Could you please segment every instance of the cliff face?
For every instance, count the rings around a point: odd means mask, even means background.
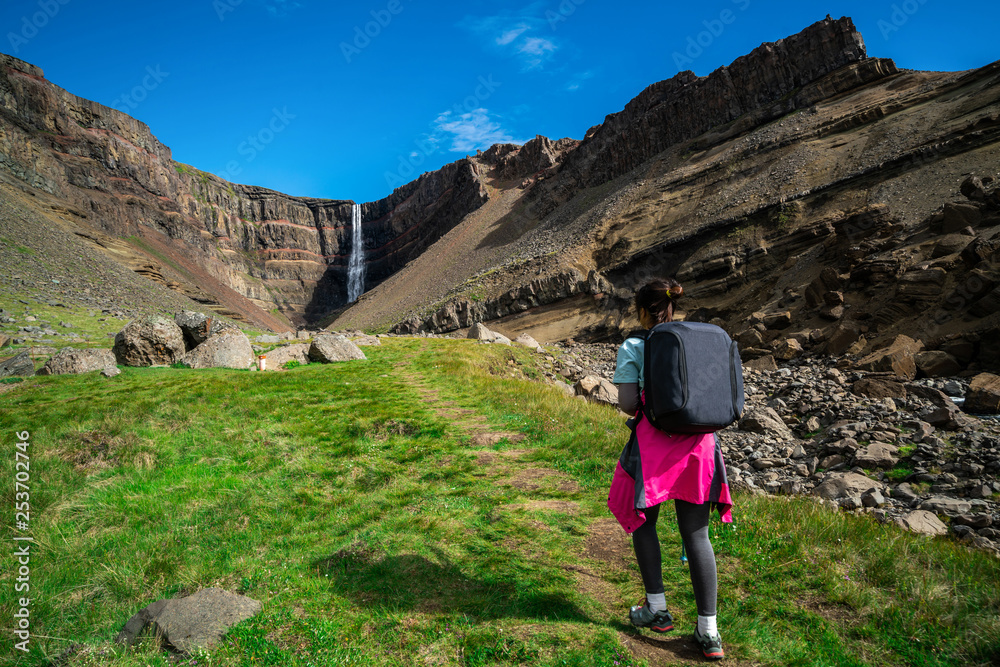
[[[170,259],[199,268],[217,281],[209,290],[228,289],[254,302],[263,311],[279,308],[294,322],[312,321],[345,304],[353,202],[294,197],[262,188],[235,184],[172,160],[170,149],[158,141],[146,125],[118,111],[75,96],[46,81],[40,69],[8,56],[0,56],[0,168],[29,186],[52,195],[99,229],[120,237],[145,237]],[[366,248],[366,280],[371,287],[398,270],[487,199],[476,165],[463,159],[408,183],[383,200],[361,204],[362,229]]]

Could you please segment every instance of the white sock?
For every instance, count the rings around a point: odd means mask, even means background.
[[[699,634],[703,636],[718,636],[717,623],[717,615],[705,616],[699,615],[697,620]]]
[[[665,597],[665,593],[648,593],[647,591],[646,596],[649,608],[653,612],[666,610]]]

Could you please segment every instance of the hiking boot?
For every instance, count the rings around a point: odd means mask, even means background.
[[[673,630],[673,619],[669,612],[665,610],[655,612],[650,610],[648,604],[648,600],[644,600],[645,604],[631,607],[629,613],[629,617],[632,624],[636,627],[647,627],[656,632],[662,633]]]
[[[720,660],[724,658],[724,652],[721,645],[721,638],[718,634],[714,635],[704,635],[700,634],[696,625],[694,633],[694,639],[701,649],[705,658],[712,660]]]

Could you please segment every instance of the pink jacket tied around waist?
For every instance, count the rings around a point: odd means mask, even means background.
[[[727,523],[732,521],[731,509],[732,503],[719,441],[715,433],[697,434],[674,434],[663,432],[649,424],[640,411],[628,421],[632,434],[619,459],[609,491],[608,506],[626,532],[631,534],[645,522],[644,510],[670,499],[681,500],[695,504],[716,503],[722,520]]]

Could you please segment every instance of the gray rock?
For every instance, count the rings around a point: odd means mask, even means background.
[[[991,527],[993,522],[990,514],[981,513],[979,514],[963,514],[953,517],[952,523],[958,525],[965,525],[977,529],[981,529]]]
[[[38,371],[38,375],[80,374],[116,366],[116,359],[111,349],[78,349],[66,347],[61,350],[47,362],[43,368]]]
[[[266,353],[266,361],[265,370],[270,371],[279,370],[287,363],[291,361],[296,361],[303,365],[309,364],[309,345],[304,343],[290,345],[280,347]]]
[[[116,638],[116,643],[133,644],[139,637],[148,632],[160,638],[166,647],[188,655],[200,649],[210,649],[217,645],[229,628],[259,613],[262,608],[261,602],[216,588],[204,589],[184,598],[159,600],[142,609],[129,620]]]
[[[823,458],[818,464],[818,468],[827,469],[832,468],[845,462],[844,456],[837,454],[833,454]]]
[[[256,343],[263,344],[274,344],[278,343],[282,341],[281,337],[277,335],[259,335],[254,339]]]
[[[576,383],[573,388],[576,395],[583,396],[589,400],[600,403],[611,405],[617,407],[618,403],[618,390],[616,386],[607,380],[597,376],[589,375],[583,378]]]
[[[897,525],[906,530],[926,535],[943,535],[947,534],[947,528],[943,522],[932,512],[923,510],[916,510],[896,519]]]
[[[107,378],[112,378],[117,376],[121,374],[121,370],[116,366],[110,366],[105,368],[101,370],[101,375]]]
[[[477,322],[470,329],[466,338],[478,340],[490,343],[495,343],[511,345],[510,339],[500,334],[489,329],[481,323]]]
[[[972,378],[963,408],[967,412],[979,414],[1000,414],[1000,376],[989,373],[981,373]]]
[[[0,378],[11,376],[33,376],[35,373],[34,364],[27,350],[25,350],[12,357],[0,360]]]
[[[917,499],[919,497],[913,490],[910,484],[904,482],[895,487],[892,492],[892,497],[907,503]]]
[[[320,334],[313,341],[309,349],[309,360],[321,363],[329,363],[352,360],[365,360],[366,356],[357,346],[342,335]]]
[[[183,311],[175,315],[174,320],[183,333],[186,350],[191,350],[212,336],[227,326],[217,318],[208,316],[202,313],[191,311]]]
[[[880,490],[884,488],[882,484],[863,475],[849,472],[847,473],[832,473],[819,485],[811,493],[827,500],[832,500],[852,496],[859,496],[872,489]]]
[[[894,455],[897,451],[896,446],[881,442],[875,442],[857,451],[855,455],[854,464],[863,468],[882,468],[886,469],[894,467],[899,460]]]
[[[794,439],[794,435],[781,419],[777,412],[772,408],[768,407],[749,409],[746,415],[739,421],[739,429],[763,434],[780,439]]]
[[[935,495],[922,502],[919,507],[920,509],[951,514],[963,514],[969,512],[971,505],[969,502],[946,496],[940,495]]]
[[[244,370],[254,364],[256,358],[249,340],[243,332],[237,329],[227,328],[213,335],[182,357],[180,361],[191,368],[228,368]]]
[[[862,494],[861,498],[863,506],[871,508],[883,506],[887,501],[880,491],[873,489]]]
[[[513,342],[538,352],[544,352],[544,351],[540,344],[532,337],[525,333],[523,333],[513,340]]]
[[[181,329],[174,321],[157,316],[132,320],[116,335],[113,351],[118,363],[126,366],[143,367],[155,365],[169,365],[178,361],[185,353],[184,335]]]

